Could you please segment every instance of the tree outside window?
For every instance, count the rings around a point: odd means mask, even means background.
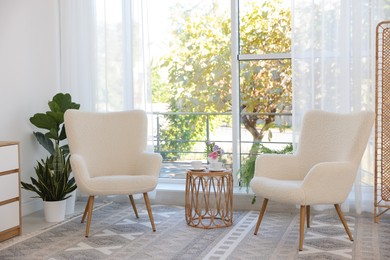
[[[206,9],[200,8],[187,9],[181,5],[176,6],[171,18],[175,28],[168,52],[152,67],[153,85],[153,97],[155,102],[166,103],[169,112],[202,112],[215,113],[232,112],[232,99],[231,52],[230,48],[231,30],[230,14],[215,2]],[[262,151],[261,143],[265,136],[272,138],[271,128],[275,128],[276,113],[289,112],[291,108],[292,93],[291,76],[291,59],[273,59],[240,61],[240,111],[242,127],[252,135],[252,144],[243,161],[247,161]],[[246,1],[240,14],[240,54],[262,54],[290,52],[291,42],[291,20],[290,9],[281,1],[266,0],[261,2],[257,1]],[[162,153],[165,159],[177,160],[183,156],[182,152],[191,151],[196,143],[191,140],[205,140],[206,117],[197,115],[176,115],[166,115],[166,121],[161,132],[162,148]],[[210,127],[211,131],[222,124],[231,125],[231,116],[210,115],[211,122]],[[282,130],[290,125],[280,123],[276,126]]]

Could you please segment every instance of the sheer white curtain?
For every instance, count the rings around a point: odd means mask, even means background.
[[[375,28],[378,22],[386,18],[382,1],[378,0],[293,0],[292,5],[293,22],[292,43],[293,81],[293,112],[295,137],[299,134],[300,124],[303,114],[309,109],[318,109],[336,112],[346,112],[375,109]],[[357,212],[366,211],[373,212],[373,183],[374,145],[372,137],[363,159],[361,167],[352,192],[347,203],[343,206],[345,211],[350,206],[354,207]]]
[[[106,112],[139,109],[145,110],[148,114],[148,150],[153,151],[153,124],[151,94],[151,83],[149,53],[147,1],[139,0],[60,0],[60,39],[61,61],[61,91],[70,93],[74,101],[80,103],[80,109],[86,111]]]
[[[60,34],[61,56],[61,91],[71,93],[74,100],[80,103],[82,110],[107,112],[131,109],[141,109],[151,112],[151,94],[147,24],[147,1],[134,0],[60,0]]]
[[[96,99],[95,90],[97,82],[97,51],[96,32],[97,28],[95,20],[96,15],[95,2],[87,0],[71,0],[67,1],[60,1],[60,51],[61,63],[60,67],[61,79],[60,90],[71,94],[73,99],[77,102],[82,104],[82,110],[90,111],[94,111]]]

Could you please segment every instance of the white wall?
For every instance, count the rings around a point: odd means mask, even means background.
[[[0,140],[16,140],[21,142],[21,172],[22,180],[29,181],[29,176],[35,176],[34,167],[37,160],[46,156],[46,152],[37,142],[32,134],[33,130],[38,130],[29,121],[29,117],[38,112],[44,112],[48,110],[47,103],[59,89],[59,69],[58,2],[54,0],[0,0],[0,123]],[[40,199],[29,198],[35,194],[22,190],[22,214],[25,215],[40,209],[42,204]]]

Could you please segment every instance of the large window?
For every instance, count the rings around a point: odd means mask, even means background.
[[[283,153],[292,151],[291,114],[292,88],[291,43],[291,18],[289,1],[262,1],[240,0],[238,4],[238,57],[238,68],[239,101],[238,110],[240,122],[240,142],[239,146],[240,162],[239,178],[243,186],[248,186],[249,182],[253,175],[254,164],[256,156],[261,153],[268,153],[272,152]]]
[[[225,150],[223,161],[236,171],[256,154],[264,151],[263,145],[269,149],[282,149],[292,140],[288,130],[291,126],[291,94],[290,25],[291,18],[289,6],[282,1],[239,1],[238,16],[231,20],[231,1],[175,0],[165,1],[149,0],[149,36],[151,43],[152,68],[151,66],[153,98],[155,149],[163,155],[164,165],[160,177],[173,178],[183,178],[190,161],[196,159],[206,160],[205,151],[205,141],[213,141]],[[232,28],[238,24],[239,37],[232,37]],[[239,49],[232,48],[231,39],[236,39]],[[240,70],[236,76],[232,69],[236,64]],[[239,111],[239,120],[234,121],[234,111]],[[235,98],[240,101],[234,103]]]
[[[163,1],[163,8],[158,0],[149,0],[149,9],[154,12],[149,14],[152,61],[153,102],[155,114],[156,129],[155,134],[156,139],[155,144],[156,150],[161,153],[164,159],[164,167],[160,177],[177,178],[183,178],[190,161],[195,159],[206,160],[204,152],[207,140],[215,142],[225,150],[224,160],[226,164],[231,164],[231,146],[232,142],[231,113],[231,91],[230,30],[230,1],[189,0]]]

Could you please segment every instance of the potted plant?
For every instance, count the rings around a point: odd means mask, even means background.
[[[79,109],[80,105],[72,102],[70,94],[58,93],[48,103],[50,110],[45,113],[36,113],[29,121],[35,126],[47,130],[45,133],[39,132],[34,132],[34,135],[38,141],[50,154],[47,158],[37,162],[35,169],[37,175],[37,179],[31,177],[32,184],[21,182],[23,189],[29,190],[35,192],[44,201],[45,213],[47,205],[52,203],[45,202],[64,201],[71,196],[71,194],[76,188],[75,180],[71,176],[71,168],[69,158],[70,157],[68,144],[66,142],[66,135],[64,123],[64,114],[67,109]],[[66,201],[61,203],[66,205]],[[74,200],[73,207],[74,209]]]
[[[21,182],[22,188],[35,192],[39,198],[43,199],[44,205],[45,220],[49,222],[56,222],[64,220],[66,207],[66,199],[70,196],[69,194],[75,190],[77,186],[76,186],[74,178],[70,178],[71,169],[69,157],[64,155],[56,143],[54,154],[44,160],[38,161],[34,169],[38,179],[31,177],[32,184]]]

